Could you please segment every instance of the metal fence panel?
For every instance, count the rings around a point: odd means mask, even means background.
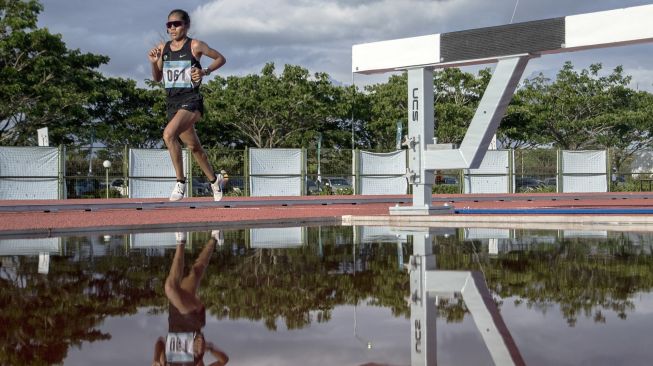
[[[167,150],[155,149],[130,149],[129,154],[129,198],[157,198],[168,197],[174,186],[176,175],[170,156]],[[188,155],[187,150],[183,149],[182,154],[184,172],[189,172]],[[188,196],[188,189],[184,195]]]
[[[254,148],[249,150],[250,188],[251,196],[300,196],[302,193],[302,169],[303,162],[301,149],[266,149]]]
[[[382,153],[377,153],[364,151],[360,151],[359,165],[360,181],[360,194],[369,195],[396,194],[406,194],[408,185],[406,180],[403,176],[406,171],[406,150],[399,150],[394,152]]]
[[[483,159],[478,169],[464,169],[464,193],[509,193],[509,171],[511,164],[509,163],[510,155],[510,150],[488,150]]]
[[[58,148],[54,147],[0,147],[0,199],[59,199],[59,165],[60,153]]]
[[[573,192],[577,193],[584,192],[607,192],[607,155],[604,149],[599,151],[562,151],[562,160],[561,164],[562,170],[562,184],[563,192]]]

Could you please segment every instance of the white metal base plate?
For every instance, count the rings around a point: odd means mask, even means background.
[[[390,207],[389,212],[390,215],[405,216],[420,216],[435,215],[450,214],[454,212],[454,207],[447,204],[440,206],[398,206]]]

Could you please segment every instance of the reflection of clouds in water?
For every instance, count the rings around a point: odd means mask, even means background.
[[[437,360],[439,365],[490,365],[492,362],[490,355],[474,322],[470,314],[466,314],[462,322],[458,323],[446,323],[442,319],[438,319],[437,326]]]
[[[592,316],[579,315],[574,327],[568,326],[567,321],[563,316],[558,304],[553,304],[546,314],[529,308],[524,304],[514,306],[513,298],[502,298],[501,313],[517,344],[521,353],[528,364],[567,365],[590,364],[594,365],[641,364],[650,348],[648,335],[653,327],[653,318],[649,315],[653,310],[653,294],[631,297],[636,310],[627,312],[627,319],[620,319],[615,312],[606,310],[602,312],[606,319],[606,323],[596,323]]]
[[[233,364],[244,365],[322,365],[333,364],[354,365],[372,361],[405,365],[410,363],[410,325],[407,318],[391,316],[389,309],[360,305],[356,308],[359,336],[373,343],[374,348],[368,351],[353,335],[353,306],[340,306],[334,309],[332,319],[326,323],[313,323],[305,329],[289,331],[278,321],[279,331],[269,332],[262,322],[243,320],[218,320],[207,313],[206,336],[228,352]],[[618,319],[615,313],[606,312],[606,324],[595,323],[591,318],[580,317],[575,327],[568,327],[556,304],[546,314],[528,309],[524,304],[518,307],[513,306],[513,298],[504,298],[500,311],[524,358],[528,364],[576,365],[585,362],[608,365],[619,355],[618,364],[636,364],[642,360],[649,348],[647,335],[653,327],[653,294],[645,293],[634,296],[635,310],[624,320]],[[70,348],[65,365],[88,365],[91,359],[95,365],[146,364],[150,361],[152,342],[167,331],[167,314],[150,316],[142,308],[136,315],[122,318],[107,318],[99,329],[112,335],[112,340],[102,342],[84,343],[81,349]],[[437,321],[438,364],[473,365],[490,363],[489,354],[470,315],[466,314],[461,323],[447,323],[439,317]]]
[[[374,348],[370,351],[355,338],[353,330],[354,306],[338,306],[332,312],[332,319],[325,323],[314,322],[307,328],[296,330],[287,330],[281,321],[277,322],[278,330],[274,332],[268,331],[262,321],[216,319],[207,310],[207,324],[203,330],[205,336],[229,354],[230,364],[247,365],[356,365],[373,361],[396,365],[410,364],[409,335],[411,326],[406,318],[393,316],[389,309],[363,305],[363,301],[356,309],[359,336],[373,343]],[[93,365],[146,364],[151,361],[153,345],[157,338],[167,332],[167,313],[154,316],[148,315],[146,310],[141,309],[136,315],[122,318],[107,318],[98,329],[112,334],[112,340],[103,342],[85,343],[81,349],[70,348],[65,365],[89,365],[93,359]],[[213,360],[208,354],[204,361]]]
[[[635,305],[635,309],[634,313],[644,315],[653,314],[653,293],[638,293],[632,297],[632,301],[633,301]]]
[[[205,329],[205,337],[216,339],[225,350],[229,349],[229,355],[234,364],[245,365],[356,365],[372,361],[405,365],[410,363],[409,337],[410,325],[407,319],[394,317],[388,309],[362,305],[363,301],[356,309],[358,328],[358,334],[361,338],[372,342],[374,348],[369,350],[355,338],[353,328],[354,306],[338,306],[332,312],[332,318],[326,323],[313,322],[308,328],[287,331],[282,322],[278,322],[278,331],[269,333],[262,322],[239,321],[227,321],[216,327],[208,325]]]
[[[139,309],[135,315],[120,317],[110,317],[105,319],[102,324],[96,327],[101,331],[111,334],[110,340],[82,344],[81,348],[71,347],[68,351],[67,357],[64,361],[64,365],[80,366],[95,365],[97,366],[151,364],[153,351],[153,345],[157,338],[167,333],[167,313],[154,316],[148,315],[146,309]]]

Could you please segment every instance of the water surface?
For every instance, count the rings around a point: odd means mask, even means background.
[[[205,340],[227,353],[230,365],[416,365],[431,364],[446,365],[493,365],[493,344],[503,340],[485,338],[477,325],[480,318],[471,311],[462,292],[431,293],[424,298],[423,313],[415,314],[415,280],[411,281],[412,255],[431,251],[432,266],[426,269],[437,275],[457,271],[480,274],[499,316],[526,365],[647,365],[653,358],[650,336],[653,325],[653,237],[648,233],[621,232],[484,229],[465,228],[432,230],[425,249],[409,230],[375,227],[299,227],[222,230],[219,242],[212,239],[212,231],[187,232],[182,252],[185,275],[198,258],[206,256],[209,262],[196,294],[206,309],[206,321],[201,330]],[[169,334],[169,299],[164,288],[179,252],[176,232],[0,240],[0,365],[51,364],[84,365],[151,365],[157,340]],[[431,329],[415,331],[416,318]],[[206,351],[204,361],[208,365],[216,359]]]

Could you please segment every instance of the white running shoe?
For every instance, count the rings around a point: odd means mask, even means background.
[[[224,175],[222,175],[227,173],[224,170],[220,172],[222,173],[216,175],[217,178],[215,182],[210,184],[213,192],[214,200],[215,201],[220,201],[223,197],[224,179]]]
[[[220,230],[212,230],[211,232],[211,236],[216,240],[217,244],[221,246],[222,245],[224,244],[224,236],[222,231]]]
[[[175,186],[170,196],[169,200],[172,201],[177,201],[181,200],[184,196],[186,187],[186,183],[176,182]]]
[[[175,235],[177,244],[185,244],[187,240],[187,236],[186,232],[176,232]]]

